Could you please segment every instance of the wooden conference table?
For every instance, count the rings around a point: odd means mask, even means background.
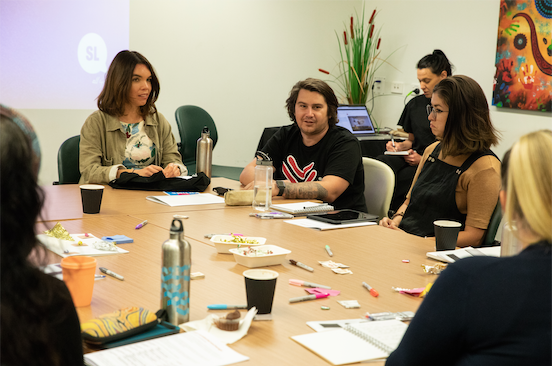
[[[183,220],[186,238],[192,246],[192,272],[203,272],[206,278],[191,281],[190,320],[203,320],[210,312],[206,306],[210,304],[246,304],[245,286],[242,274],[247,268],[237,264],[231,254],[219,254],[204,234],[239,233],[250,236],[267,237],[267,242],[291,250],[287,258],[296,260],[315,268],[312,273],[287,263],[269,268],[279,273],[275,294],[271,321],[254,321],[245,337],[229,347],[249,357],[251,365],[274,365],[295,364],[326,365],[325,361],[289,338],[294,335],[314,332],[305,322],[359,318],[367,312],[400,311],[416,311],[422,299],[397,293],[390,287],[414,288],[423,287],[436,280],[436,275],[424,274],[420,264],[435,264],[433,260],[426,258],[425,253],[434,250],[434,241],[376,226],[320,231],[288,224],[281,220],[261,220],[249,216],[251,207],[230,207],[223,204],[171,207],[147,201],[146,196],[163,194],[155,192],[115,190],[106,185],[100,214],[92,215],[82,214],[79,185],[45,186],[46,202],[42,221],[38,224],[40,231],[59,222],[71,233],[91,233],[98,237],[121,234],[134,238],[134,243],[120,245],[130,253],[97,257],[97,267],[103,266],[126,277],[124,281],[108,277],[95,283],[91,306],[77,308],[81,322],[126,306],[138,306],[156,311],[160,306],[161,244],[169,238],[169,227],[174,214],[184,214],[190,218]],[[307,295],[303,288],[289,285],[289,279],[298,279],[325,285],[341,291],[339,296],[291,304],[289,298]],[[354,274],[338,275],[317,263],[330,259],[324,248],[328,244],[334,254],[331,260],[349,265]],[[221,186],[239,189],[239,183],[223,178],[215,178],[206,192],[211,192],[211,187]],[[360,309],[345,309],[337,300],[359,300]],[[379,291],[379,297],[375,298],[361,285],[363,280]],[[148,220],[148,224],[138,231],[134,227],[143,220]],[[52,254],[51,263],[59,262],[61,258]],[[328,306],[331,310],[322,310],[320,306]],[[223,315],[229,311],[217,311]]]

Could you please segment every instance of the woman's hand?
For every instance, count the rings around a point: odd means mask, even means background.
[[[387,217],[384,217],[381,221],[380,219],[379,225],[385,227],[396,230],[400,231],[404,231],[403,230],[398,228],[398,223],[393,220]]]
[[[133,172],[141,176],[146,177],[150,177],[156,173],[163,170],[160,166],[152,165],[146,167],[141,169],[137,169],[133,170]]]
[[[163,170],[163,172],[166,178],[177,177],[181,175],[180,169],[177,164],[169,163]]]
[[[421,155],[420,155],[414,150],[410,149],[409,151],[408,149],[409,155],[404,157],[405,161],[410,165],[412,166],[416,166],[419,165],[421,159]]]

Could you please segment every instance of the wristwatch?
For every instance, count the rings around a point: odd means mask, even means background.
[[[281,180],[276,180],[277,187],[279,191],[278,194],[278,196],[282,196],[284,194],[285,186],[285,182]]]

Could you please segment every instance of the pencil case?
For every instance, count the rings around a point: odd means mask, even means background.
[[[231,206],[241,206],[252,205],[253,199],[253,190],[234,190],[232,191],[228,191],[224,194],[225,204]]]
[[[116,341],[142,333],[156,327],[159,323],[160,312],[154,313],[146,309],[138,307],[128,307],[108,314],[102,315],[85,323],[81,324],[82,339],[86,342],[95,345],[103,345],[107,343]]]

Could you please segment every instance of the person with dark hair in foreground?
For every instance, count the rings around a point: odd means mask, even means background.
[[[436,139],[431,130],[427,118],[426,109],[431,103],[433,89],[437,83],[447,77],[452,75],[452,66],[444,53],[440,50],[434,50],[432,54],[425,55],[417,64],[417,76],[422,94],[411,99],[405,106],[398,123],[408,134],[408,139],[402,142],[387,142],[386,151],[408,151],[408,156],[379,155],[377,159],[384,162],[392,168],[395,174],[395,189],[389,210],[396,211],[404,201],[426,147],[435,142]]]
[[[271,137],[262,150],[272,159],[275,170],[272,194],[289,198],[318,199],[331,204],[337,209],[349,208],[364,212],[367,211],[364,195],[364,171],[362,163],[362,156],[359,142],[350,132],[340,126],[336,126],[338,101],[331,87],[323,81],[311,78],[295,83],[286,102],[288,114],[294,123],[283,127]],[[240,176],[240,182],[248,189],[253,189],[255,159],[245,167]]]
[[[552,149],[552,131],[544,130],[523,135],[504,158],[502,172],[502,187],[500,199],[507,223],[515,223],[515,235],[525,247],[519,254],[512,257],[499,258],[484,256],[463,259],[451,264],[443,271],[422,303],[406,332],[399,346],[388,358],[386,366],[415,365],[459,365],[482,366],[495,365],[506,366],[515,365],[548,366],[552,364],[552,267],[552,166],[550,161]]]
[[[2,365],[20,366],[65,366],[83,365],[83,352],[79,321],[71,296],[64,282],[40,271],[38,266],[46,263],[47,250],[36,240],[35,224],[43,205],[43,193],[37,183],[39,160],[37,153],[38,142],[30,124],[24,123],[25,133],[21,127],[21,116],[0,105],[0,116],[1,222],[0,233],[1,256],[0,271],[1,280],[0,319],[0,361]]]
[[[480,246],[492,214],[497,206],[500,187],[500,161],[489,148],[498,143],[498,133],[492,124],[485,94],[477,82],[466,76],[458,75],[445,78],[436,85],[427,111],[431,130],[438,140],[426,149],[419,165],[410,190],[405,201],[392,218],[385,218],[379,222],[382,226],[405,231],[418,236],[434,237],[433,221],[441,219],[452,220],[462,223],[462,228],[458,236],[457,246]]]
[[[160,171],[168,178],[187,174],[187,169],[183,164],[169,123],[162,114],[158,113],[155,104],[159,95],[160,84],[152,65],[143,55],[134,51],[122,51],[117,54],[109,67],[103,89],[98,98],[98,110],[88,117],[81,130],[80,149],[80,168],[81,176],[80,183],[106,183],[117,178],[124,172],[135,173],[143,177],[149,177]]]

